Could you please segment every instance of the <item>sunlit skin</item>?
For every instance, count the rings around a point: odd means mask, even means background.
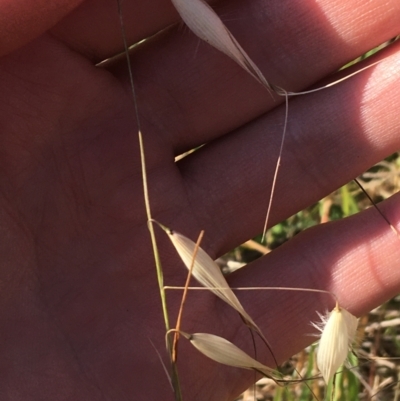
[[[123,50],[116,1],[43,0],[39,1],[0,1],[0,133],[0,288],[0,400],[81,401],[175,399],[156,350],[165,358],[164,325],[144,207],[136,122],[124,58],[98,68],[95,64]],[[274,98],[236,64],[197,39],[182,24],[174,26],[135,49],[132,60],[145,148],[153,218],[195,240],[202,228],[206,231],[202,246],[214,259],[262,231],[283,124],[284,110],[281,98]],[[331,89],[291,100],[288,131],[269,224],[274,224],[313,203],[400,148],[400,49],[398,43],[385,52],[386,61]],[[306,90],[345,63],[399,33],[400,1],[322,0],[315,2],[229,0],[213,5],[269,81],[290,91]],[[376,211],[371,209],[355,217],[309,230],[229,279],[231,286],[282,286],[326,289],[336,294],[342,306],[358,317],[400,291],[400,242]],[[313,293],[253,291],[238,293],[240,301],[265,334],[279,363],[312,341],[310,321],[334,306],[330,296]],[[179,350],[178,363],[184,401],[230,401],[251,383],[254,374],[210,362],[182,339]],[[207,332],[223,336],[252,354],[250,335],[235,312],[211,294],[189,292],[181,326],[186,333]],[[129,43],[136,42],[179,20],[169,0],[124,1],[123,10]],[[167,285],[183,285],[187,272],[164,232],[155,228]],[[400,198],[396,196],[381,206],[393,225],[400,227]],[[171,327],[176,317],[181,291],[168,293]],[[173,157],[208,141],[208,145],[176,164]],[[261,342],[257,342],[259,359],[273,368],[272,358]]]

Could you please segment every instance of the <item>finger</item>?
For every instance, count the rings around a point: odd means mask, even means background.
[[[274,196],[270,225],[275,224],[320,199],[358,175],[399,148],[400,117],[398,111],[400,78],[396,72],[400,61],[399,45],[391,50],[392,56],[370,70],[329,90],[294,99],[290,104],[289,124]],[[283,110],[277,110],[227,136],[208,145],[178,163],[186,186],[187,199],[193,218],[199,222],[198,230],[205,229],[207,241],[211,251],[219,255],[261,232],[271,191],[273,172],[276,166],[282,132]]]
[[[95,61],[99,61],[123,51],[120,22],[118,12],[118,3],[106,0],[93,1],[73,0],[42,1],[38,2],[20,1],[16,5],[15,1],[8,0],[2,2],[0,6],[0,39],[1,55],[7,54],[37,37],[49,29],[57,37],[75,50],[91,58]],[[132,44],[152,35],[179,20],[178,14],[170,2],[166,0],[155,0],[144,3],[137,1],[125,2],[121,1],[123,13],[132,16],[127,22],[128,42]]]
[[[7,54],[32,40],[56,24],[61,19],[82,2],[84,0],[56,0],[50,2],[46,0],[39,0],[34,2],[27,0],[20,1],[10,0],[3,0],[0,4],[0,56]]]
[[[171,144],[176,155],[229,132],[276,106],[281,100],[273,100],[266,91],[232,61],[180,28],[175,28],[150,40],[133,54],[134,81],[137,87],[139,108],[142,118],[143,130],[158,134],[164,144]],[[361,3],[354,1],[319,2],[321,8],[305,8],[304,3],[292,4],[289,10],[283,2],[270,3],[266,10],[263,2],[230,2],[230,15],[237,15],[237,20],[228,23],[235,36],[261,69],[269,81],[288,90],[296,90],[307,87],[362,53],[394,36],[399,31],[393,15],[400,15],[400,5],[395,0],[384,3],[380,2]],[[125,62],[110,70],[128,86]],[[287,29],[294,20],[296,28]],[[377,7],[372,13],[371,7]]]
[[[97,62],[113,56],[123,51],[123,43],[121,34],[120,17],[118,13],[118,1],[98,0],[96,1],[86,1],[52,29],[52,33],[76,51]],[[178,14],[169,0],[155,0],[143,2],[139,1],[127,1],[119,0],[127,36],[128,43],[132,44],[151,36],[170,25],[179,21]]]
[[[235,287],[250,286],[281,286],[329,290],[336,295],[340,305],[358,317],[400,293],[400,271],[398,266],[400,254],[399,239],[373,207],[366,211],[350,218],[318,226],[297,236],[291,241],[261,260],[257,261],[231,277],[230,284]],[[313,331],[310,322],[320,320],[316,312],[322,313],[333,308],[334,300],[329,295],[299,292],[271,291],[240,291],[239,296],[252,315],[257,317],[279,361],[285,360],[313,341],[309,334]],[[400,221],[399,194],[380,205],[384,213],[395,226],[399,227]]]
[[[300,234],[273,252],[229,276],[229,282],[232,287],[258,287],[262,286],[319,289],[330,291],[336,296],[341,306],[358,317],[392,297],[400,291],[400,271],[397,266],[400,255],[398,238],[373,208],[372,208],[364,212],[346,219],[318,226]],[[248,291],[235,291],[243,305],[260,326],[269,342],[273,353],[280,364],[316,340],[310,334],[316,334],[310,323],[320,321],[317,311],[322,314],[334,307],[333,296],[310,292],[276,291],[268,290]],[[207,320],[201,319],[194,324],[205,332],[217,333],[232,341],[242,349],[252,354],[252,340],[246,327],[235,324],[238,320],[226,305],[217,300],[214,306],[206,312]],[[254,381],[254,375],[241,371],[227,370],[222,365],[218,370],[220,378],[229,377],[229,389],[233,395],[239,394]],[[399,194],[380,206],[395,226],[399,227],[400,221]],[[186,315],[195,317],[186,320],[186,324],[192,324],[203,304],[200,292],[196,292],[196,301],[187,304]],[[258,360],[272,367],[275,365],[270,352],[261,344],[257,349]],[[181,370],[190,372],[190,359],[181,359]],[[189,351],[185,348],[186,356],[196,358]],[[202,390],[207,396],[207,388]]]

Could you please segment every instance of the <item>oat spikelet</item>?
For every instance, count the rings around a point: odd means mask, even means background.
[[[247,324],[254,329],[264,338],[261,331],[253,320],[245,310],[238,299],[229,286],[219,267],[213,259],[200,247],[198,247],[192,270],[192,274],[198,282],[207,288],[217,296],[227,303],[239,313]],[[187,268],[189,269],[193,261],[193,256],[197,245],[190,239],[183,235],[164,227],[173,245]]]
[[[188,269],[192,268],[192,276],[202,285],[208,289],[221,299],[227,303],[239,313],[246,324],[259,334],[269,348],[269,344],[261,330],[245,310],[236,296],[228,284],[219,267],[216,263],[202,248],[197,246],[194,242],[185,236],[174,231],[157,222],[156,222],[167,234],[183,262]],[[195,259],[193,259],[195,254]]]
[[[254,370],[263,374],[268,377],[273,377],[276,372],[272,369],[254,359],[235,345],[224,338],[212,334],[202,333],[189,334],[181,332],[182,336],[188,339],[196,349],[209,358],[219,363],[226,365],[245,369]]]
[[[331,380],[336,372],[346,359],[350,347],[354,340],[356,334],[358,323],[358,319],[346,310],[337,304],[327,317],[322,317],[322,323],[312,325],[322,332],[317,352],[317,364],[326,384]]]
[[[204,0],[172,0],[172,2],[185,23],[196,36],[208,43],[228,56],[240,65],[246,71],[270,91],[276,90],[265,78],[259,69],[247,54],[215,12]]]

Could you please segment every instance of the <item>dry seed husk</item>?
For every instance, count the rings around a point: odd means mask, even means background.
[[[255,370],[269,377],[273,377],[276,372],[272,369],[254,359],[235,345],[224,338],[212,334],[202,333],[189,334],[181,332],[181,334],[189,340],[196,349],[209,358],[219,363],[230,366],[235,367],[253,370]]]
[[[317,365],[326,383],[328,383],[333,377],[336,372],[346,359],[350,347],[355,337],[358,324],[358,319],[346,310],[337,305],[328,316],[323,323],[322,333],[317,352]]]
[[[227,303],[241,315],[246,324],[251,327],[260,334],[265,341],[267,341],[259,328],[250,316],[245,310],[236,296],[230,288],[218,265],[201,247],[197,247],[197,251],[192,270],[192,274],[198,282],[207,288],[217,296]],[[183,235],[163,227],[167,233],[170,239],[185,265],[189,270],[193,262],[193,255],[195,254],[196,244],[191,240]]]
[[[274,91],[274,87],[267,81],[259,69],[240,45],[212,8],[203,0],[171,0],[183,20],[193,33],[201,39],[208,43],[228,56],[236,62],[246,71],[270,91]]]

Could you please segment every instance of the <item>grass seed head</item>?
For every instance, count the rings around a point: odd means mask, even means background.
[[[172,0],[172,2],[185,23],[194,34],[228,56],[240,65],[246,71],[270,91],[275,91],[274,87],[267,81],[259,69],[247,54],[237,41],[212,8],[203,0]]]
[[[347,356],[350,347],[355,337],[358,323],[358,319],[346,310],[342,308],[337,304],[330,314],[322,320],[321,324],[314,324],[315,327],[322,332],[317,353],[317,365],[326,383],[332,379],[335,373],[345,360]]]
[[[204,333],[186,334],[188,333],[180,333],[189,340],[196,349],[209,358],[219,363],[230,366],[246,369],[255,370],[263,374],[268,377],[273,377],[275,371],[251,357],[235,345],[227,340],[221,337],[212,334]]]
[[[218,265],[201,247],[197,247],[193,241],[183,235],[168,229],[162,226],[168,235],[177,252],[188,269],[193,265],[192,270],[192,274],[199,283],[207,288],[221,299],[227,303],[239,313],[247,324],[257,332],[265,339],[260,329],[243,307],[238,299],[229,286]],[[195,260],[193,264],[193,258],[196,252]]]

